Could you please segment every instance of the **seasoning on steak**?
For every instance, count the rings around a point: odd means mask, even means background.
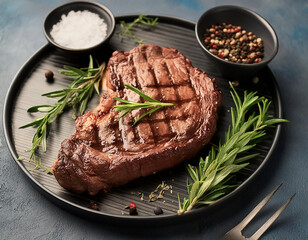
[[[199,69],[192,66],[190,60],[185,57],[176,49],[161,47],[153,45],[141,45],[128,52],[115,51],[109,61],[105,75],[109,91],[102,95],[99,105],[76,120],[76,133],[72,134],[70,138],[63,141],[60,148],[57,161],[53,165],[52,170],[60,185],[67,189],[80,193],[87,192],[91,195],[95,195],[101,190],[107,190],[113,187],[122,185],[137,178],[170,168],[182,162],[195,156],[201,148],[209,142],[216,130],[217,114],[217,109],[221,102],[222,97],[216,86],[215,79],[211,79]],[[133,126],[134,121],[147,110],[134,110],[117,121],[120,112],[115,112],[113,106],[120,103],[113,99],[114,96],[134,101],[145,101],[138,94],[124,87],[124,83],[136,87],[151,97],[160,101],[174,103],[174,106],[163,108],[142,119],[137,125]]]

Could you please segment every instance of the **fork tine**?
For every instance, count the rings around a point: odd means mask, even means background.
[[[297,194],[294,194],[291,198],[287,200],[287,202],[276,211],[262,226],[248,239],[251,240],[256,240],[260,238],[264,233],[271,225],[281,214],[286,208],[291,201],[295,196]]]
[[[278,189],[281,187],[282,183],[281,183],[257,205],[238,225],[234,228],[238,228],[239,230],[243,230],[247,225],[256,215],[263,207],[264,205],[268,203],[268,202]]]

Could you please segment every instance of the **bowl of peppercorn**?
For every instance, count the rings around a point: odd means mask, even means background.
[[[262,17],[256,13],[248,9],[236,6],[218,6],[207,11],[201,15],[195,27],[195,32],[198,43],[204,51],[205,55],[215,68],[216,72],[225,78],[241,80],[250,79],[255,74],[263,68],[274,58],[278,51],[278,38],[272,26]]]

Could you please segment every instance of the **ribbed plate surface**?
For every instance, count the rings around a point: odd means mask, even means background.
[[[88,56],[70,56],[62,52],[57,51],[47,44],[35,54],[21,69],[13,81],[7,96],[4,108],[4,126],[6,137],[11,153],[21,169],[26,173],[32,183],[54,201],[62,206],[75,212],[101,219],[124,220],[148,220],[177,219],[176,212],[178,208],[177,193],[183,198],[187,194],[186,187],[186,180],[188,176],[184,164],[170,170],[137,180],[122,187],[114,189],[107,194],[101,193],[94,197],[71,193],[60,187],[54,177],[41,171],[26,171],[34,168],[33,164],[26,161],[17,161],[18,156],[29,160],[29,154],[24,151],[31,147],[31,140],[35,132],[35,128],[19,129],[20,126],[32,121],[37,115],[25,112],[30,106],[42,104],[53,104],[55,100],[40,96],[42,93],[65,88],[71,81],[56,72],[64,65],[72,65],[78,67],[85,67],[88,63]],[[179,19],[159,16],[159,23],[155,28],[149,29],[141,27],[134,28],[134,33],[146,43],[151,43],[162,46],[176,48],[192,61],[193,65],[203,70],[211,77],[216,77],[218,86],[224,95],[217,132],[213,140],[215,142],[222,137],[231,119],[228,110],[233,104],[227,79],[221,79],[214,66],[204,56],[195,39],[194,28],[194,23]],[[75,131],[74,121],[71,117],[72,111],[67,111],[52,125],[50,134],[48,138],[48,151],[39,155],[44,166],[50,167],[56,159],[60,144],[63,139],[67,138]],[[244,89],[256,91],[273,101],[269,111],[270,115],[281,118],[281,106],[279,92],[274,78],[269,69],[267,68],[257,74],[259,81],[256,85],[249,79],[245,85],[240,85],[236,89],[241,96]],[[246,180],[239,188],[216,203],[221,205],[239,191],[240,187],[247,183],[255,175],[269,158],[278,137],[280,127],[275,127],[268,131],[269,138],[257,146],[253,151],[261,154],[252,161],[250,165],[239,174],[239,178]],[[126,38],[122,39],[114,33],[109,45],[104,50],[92,54],[100,61],[107,59],[114,50],[130,50],[136,46],[133,40]],[[172,190],[166,191],[163,199],[153,202],[148,202],[148,196],[162,182],[172,186]],[[130,216],[125,208],[133,200],[138,206],[138,216]],[[55,72],[55,81],[49,84],[45,79],[44,74],[48,70]],[[119,20],[131,21],[138,16],[117,17],[117,26],[116,33],[120,30]],[[164,215],[154,216],[153,209],[155,205],[163,207]],[[100,97],[96,96],[91,101],[88,109],[95,107],[98,103]],[[91,201],[95,202],[99,206],[99,211],[93,210],[88,207]],[[203,212],[212,207],[208,206],[195,210],[191,214]]]

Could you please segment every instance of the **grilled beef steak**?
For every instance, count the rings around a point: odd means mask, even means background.
[[[100,104],[93,110],[88,112],[76,120],[76,133],[72,134],[70,138],[63,141],[57,159],[52,168],[53,173],[61,186],[78,193],[87,192],[91,195],[97,194],[100,190],[122,185],[141,176],[146,176],[158,171],[170,168],[196,155],[201,148],[208,143],[215,132],[217,119],[217,109],[221,102],[221,94],[216,87],[215,80],[208,77],[204,72],[192,66],[190,60],[186,58],[176,49],[161,47],[153,45],[141,45],[128,52],[116,51],[110,58],[105,75],[109,91],[101,96]],[[149,96],[162,102],[174,103],[174,106],[163,108],[142,119],[137,125],[133,126],[133,122],[146,111],[143,110],[134,110],[117,121],[120,112],[114,112],[114,105],[120,103],[113,100],[114,96],[134,101],[145,101],[138,94],[124,87],[124,83],[135,86]]]

